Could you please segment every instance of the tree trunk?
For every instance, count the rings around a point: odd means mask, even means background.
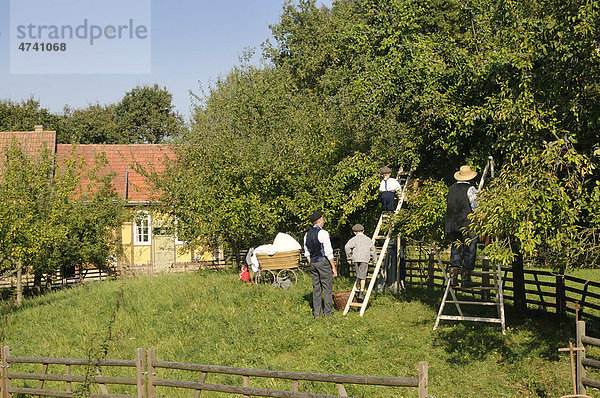
[[[34,275],[34,286],[35,294],[39,296],[40,294],[41,296],[42,288],[41,290],[42,280],[42,274],[38,272],[35,272]]]
[[[17,267],[17,272],[16,293],[16,304],[18,307],[22,305],[23,296],[22,277],[22,263],[18,260]]]

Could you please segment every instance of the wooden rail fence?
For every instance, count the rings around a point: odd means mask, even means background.
[[[600,339],[588,336],[586,334],[584,321],[578,321],[576,329],[577,341],[577,359],[576,372],[577,376],[576,380],[577,388],[577,394],[586,395],[586,387],[592,387],[600,389],[600,380],[597,380],[587,377],[587,372],[586,368],[600,369],[600,360],[588,357],[586,354],[585,345],[600,347]]]
[[[0,398],[12,398],[14,394],[51,397],[76,397],[81,396],[111,398],[154,398],[158,396],[157,388],[162,394],[174,388],[188,390],[193,398],[200,398],[202,391],[210,391],[242,395],[246,397],[317,398],[349,397],[344,386],[348,384],[417,388],[418,398],[428,397],[428,362],[418,362],[418,377],[412,378],[365,376],[296,372],[241,368],[162,361],[156,360],[154,348],[147,349],[146,356],[142,348],[136,349],[136,360],[54,358],[22,357],[11,356],[9,347],[5,346],[2,350],[0,373]],[[330,383],[336,384],[337,395],[308,393],[300,391],[300,381]],[[290,390],[250,387],[250,377],[286,380],[290,382]],[[241,385],[206,383],[208,374],[232,375],[241,377]],[[194,381],[158,378],[172,370],[192,372],[197,375]],[[108,367],[120,367],[129,372],[130,377],[110,377],[102,374],[102,370]],[[42,365],[41,373],[30,373],[16,372],[12,369],[20,364]],[[129,386],[128,393],[109,393],[107,385]],[[73,366],[83,367],[86,375],[72,374]],[[64,371],[58,374],[50,373],[50,365],[55,369],[64,366]],[[27,381],[37,382],[36,386],[28,385]]]
[[[579,318],[585,318],[596,321],[600,321],[600,283],[567,275],[563,275],[541,270],[524,269],[524,288],[522,292],[515,289],[513,272],[512,268],[502,268],[503,280],[504,298],[514,301],[516,296],[523,295],[523,301],[529,306],[534,306],[546,310],[553,309],[557,314],[572,313],[577,313]],[[406,259],[406,284],[416,286],[426,286],[430,288],[443,287],[445,282],[436,260],[432,255],[425,259]],[[486,275],[479,272],[489,270],[491,265],[484,259],[478,258],[479,263],[473,274],[486,279]],[[449,261],[443,261],[444,265],[449,265]]]

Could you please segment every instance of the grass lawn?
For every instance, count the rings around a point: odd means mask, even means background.
[[[574,336],[574,322],[534,312],[519,317],[507,306],[508,331],[504,337],[497,325],[443,322],[437,331],[432,330],[442,292],[413,287],[400,299],[388,294],[375,296],[363,318],[355,311],[344,317],[339,312],[332,318],[314,320],[311,314],[311,284],[308,278],[286,291],[265,286],[253,286],[239,281],[233,271],[205,271],[196,273],[139,278],[91,284],[26,300],[23,308],[14,311],[7,317],[0,333],[2,344],[10,346],[12,355],[84,358],[100,355],[107,348],[107,358],[135,359],[135,348],[155,347],[158,360],[295,371],[406,377],[416,377],[418,361],[429,361],[429,394],[435,397],[555,397],[571,392],[569,354],[558,353],[558,347],[565,347]],[[348,395],[367,397],[411,397],[417,395],[416,389],[375,387],[347,385]],[[334,384],[300,383],[301,391],[335,394]],[[289,389],[289,383],[251,378],[251,385]],[[195,380],[197,375],[161,372],[158,376]],[[162,396],[193,396],[190,391],[158,390]],[[351,281],[339,278],[335,282],[335,290],[349,289]],[[209,375],[207,382],[225,382],[234,378]],[[597,326],[589,324],[588,333],[600,337]],[[204,393],[206,397],[220,396],[215,393]],[[116,375],[117,370],[110,369],[108,375]],[[113,311],[115,316],[108,338]]]

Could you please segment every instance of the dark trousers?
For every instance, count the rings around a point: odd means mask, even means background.
[[[382,210],[383,212],[390,211],[395,211],[395,192],[386,191],[382,192],[381,191]]]
[[[452,241],[450,261],[450,267],[458,267],[473,270],[475,266],[477,243],[477,239],[476,235],[467,234],[465,237],[462,232],[452,232],[451,235]],[[470,239],[470,243],[465,241]],[[461,243],[457,243],[458,240]]]
[[[330,262],[326,260],[325,261],[311,262],[311,275],[313,286],[313,313],[315,317],[325,316],[333,315],[332,297],[333,291],[332,285],[333,277],[333,271]]]

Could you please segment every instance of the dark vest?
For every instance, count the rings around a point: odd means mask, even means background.
[[[467,192],[471,186],[471,184],[463,183],[454,183],[449,189],[447,197],[447,211],[445,223],[445,229],[446,233],[458,232],[463,228],[469,226],[469,222],[467,215],[472,212],[471,206],[467,194]]]
[[[311,230],[307,232],[306,239],[306,246],[310,254],[311,263],[314,263],[322,261],[326,261],[325,253],[323,244],[318,240],[318,234],[321,228],[315,225]]]

